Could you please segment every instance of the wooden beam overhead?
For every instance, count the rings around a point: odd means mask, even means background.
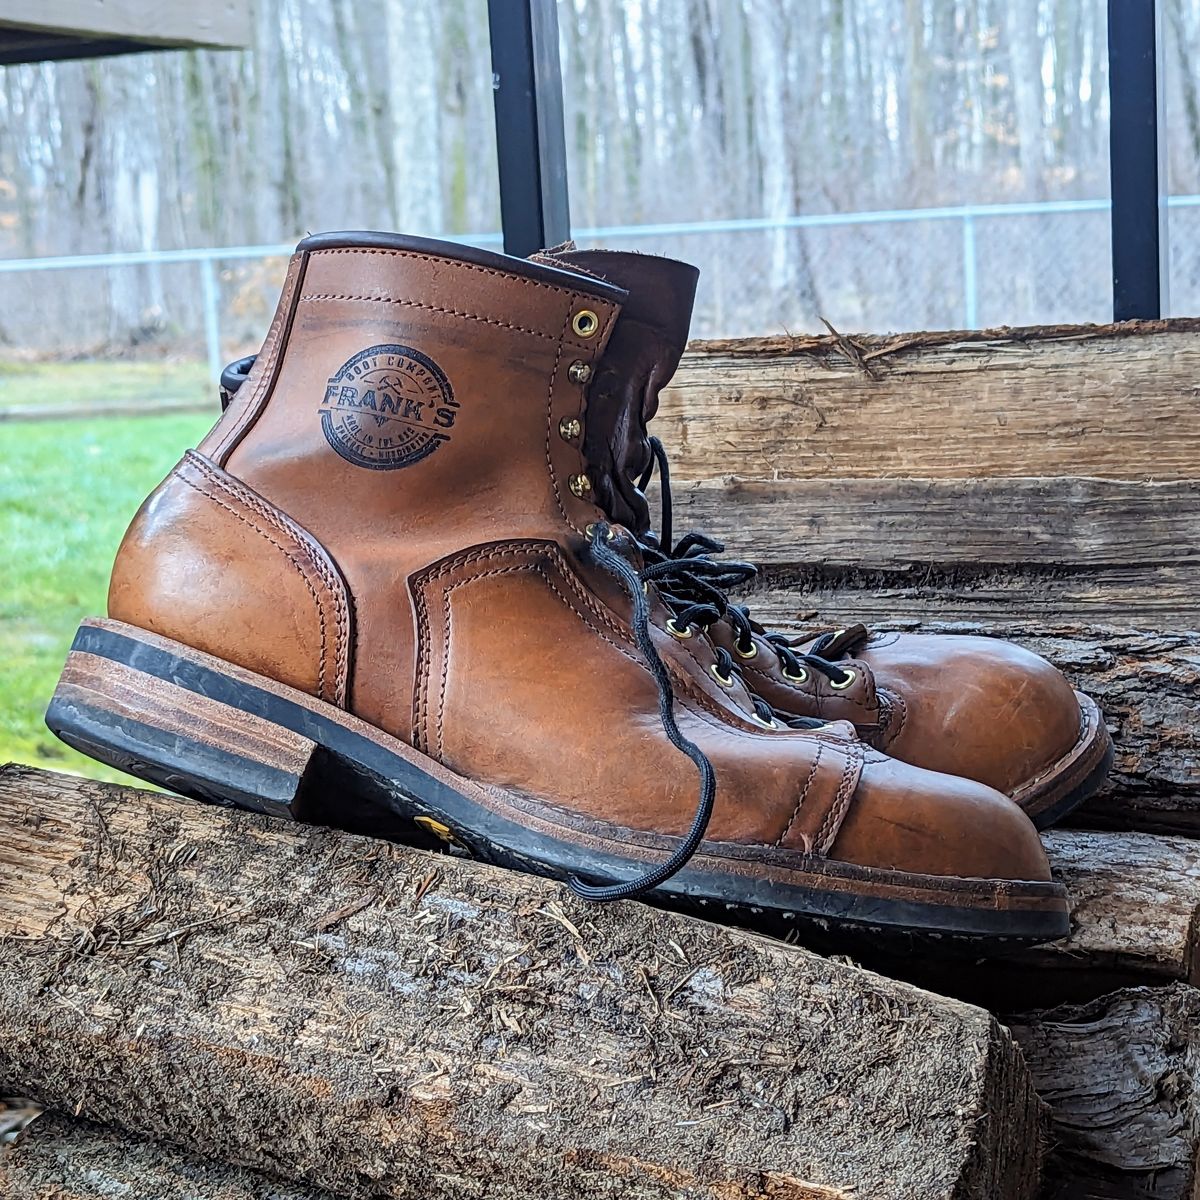
[[[0,7],[0,64],[91,57],[156,49],[213,48],[243,48],[251,38],[250,0],[225,0],[201,6],[168,0],[6,0]]]

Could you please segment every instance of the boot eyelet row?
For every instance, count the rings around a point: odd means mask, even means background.
[[[568,376],[571,382],[578,384],[585,384],[591,379],[592,373],[592,368],[588,363],[581,361],[573,361],[568,370]]]
[[[801,667],[799,671],[794,673],[783,667],[782,672],[783,677],[792,683],[801,684],[806,683],[809,677],[806,669]]]
[[[597,314],[591,310],[583,309],[574,314],[572,321],[572,328],[575,334],[582,338],[590,338],[598,332],[600,324]]]
[[[735,682],[733,674],[727,676],[721,673],[718,664],[710,664],[709,671],[721,686],[725,688],[732,688]]]
[[[572,442],[577,440],[582,435],[582,422],[577,418],[571,418],[565,417],[560,420],[558,428],[560,436],[564,441]]]
[[[829,687],[834,690],[844,690],[850,687],[857,677],[857,672],[852,669],[845,669],[845,678],[840,682],[830,681]]]
[[[743,651],[739,645],[735,643],[734,648],[735,652],[739,658],[747,661],[752,660],[757,657],[758,651],[758,647],[752,640],[749,651]]]
[[[666,629],[671,635],[680,640],[689,640],[693,635],[693,630],[691,626],[681,627],[676,623],[674,617],[670,617],[665,623]]]

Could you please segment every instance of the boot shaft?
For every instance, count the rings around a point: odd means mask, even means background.
[[[461,545],[514,536],[561,537],[597,518],[582,450],[585,384],[610,337],[625,292],[604,282],[549,267],[420,239],[354,234],[307,238],[293,260],[275,321],[251,379],[198,450],[312,531],[337,559],[386,544],[410,547],[412,564],[425,561],[450,528]]]
[[[621,333],[622,289],[592,276],[422,240],[375,235],[331,235],[302,242],[290,266],[280,306],[254,370],[210,434],[143,506],[119,552],[110,590],[110,616],[196,647],[344,706],[401,738],[420,736],[422,652],[445,633],[420,606],[418,580],[439,563],[468,552],[467,573],[498,546],[546,546],[562,578],[582,581],[574,606],[627,618],[630,600],[611,576],[593,567],[584,548],[588,526],[606,517],[590,477],[606,478],[612,464],[588,459],[589,386],[610,342],[634,347],[638,337]],[[740,682],[713,674],[713,650],[699,637],[686,645],[662,634],[701,702],[743,724],[753,724],[753,704]],[[500,655],[523,617],[515,575],[503,575],[513,586],[496,591],[485,616]],[[584,660],[565,631],[560,672],[585,674]],[[599,401],[596,410],[615,429],[610,410]],[[551,589],[564,597],[572,585],[560,582]]]

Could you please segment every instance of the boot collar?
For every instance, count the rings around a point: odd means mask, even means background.
[[[589,387],[583,448],[599,504],[612,518],[641,537],[651,529],[647,500],[634,481],[648,468],[651,456],[646,425],[658,410],[660,392],[675,373],[686,345],[699,272],[695,266],[659,256],[607,250],[580,250],[570,243],[533,255],[531,261],[596,277],[629,293]]]

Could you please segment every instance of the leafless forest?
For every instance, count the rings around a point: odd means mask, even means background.
[[[1104,200],[1108,190],[1105,0],[559,0],[573,222],[585,228],[1040,201]],[[485,0],[257,0],[255,47],[246,53],[170,53],[0,69],[0,255],[13,258],[167,248],[274,244],[326,228],[392,228],[435,235],[495,232],[499,223]],[[823,314],[845,329],[884,329],[1107,318],[1109,309],[1108,218],[1103,210],[997,216],[891,221],[783,229],[604,235],[604,243],[689,257],[705,270],[696,332],[726,334],[814,328]],[[3,275],[0,336],[4,354],[37,354],[66,344],[75,354],[195,353],[202,330],[197,267],[178,264]],[[1172,193],[1200,193],[1200,0],[1165,0]],[[229,350],[250,344],[263,329],[279,262],[227,261],[220,270],[223,328]],[[1172,211],[1173,308],[1194,312],[1200,299],[1200,208],[1181,206]]]

